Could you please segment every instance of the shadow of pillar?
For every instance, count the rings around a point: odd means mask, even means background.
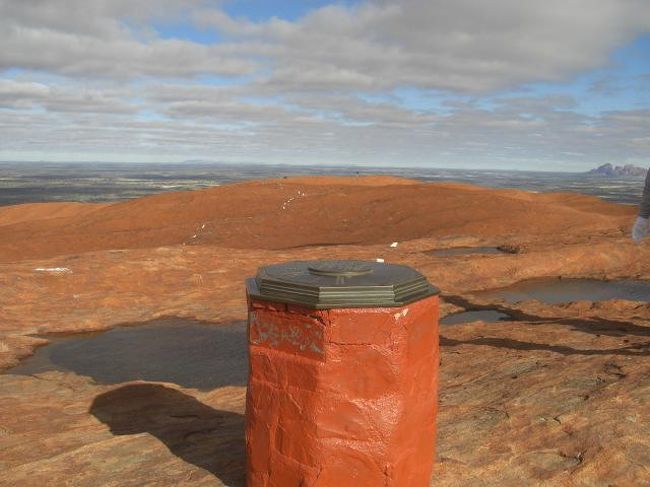
[[[96,397],[89,412],[108,426],[114,435],[130,435],[146,432],[158,438],[176,456],[213,474],[226,485],[233,487],[245,485],[245,419],[241,414],[213,409],[191,396],[174,389],[156,384],[131,384],[110,391]]]

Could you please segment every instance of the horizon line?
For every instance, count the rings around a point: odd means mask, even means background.
[[[545,173],[580,174],[587,174],[592,170],[609,164],[615,167],[631,166],[643,169],[646,167],[633,164],[626,164],[618,165],[610,163],[601,164],[585,170],[556,170],[503,168],[493,167],[459,167],[416,165],[389,165],[383,164],[373,165],[354,163],[313,163],[305,164],[285,162],[254,162],[250,161],[232,162],[188,159],[183,161],[157,161],[153,162],[137,161],[94,161],[90,160],[82,161],[38,160],[0,160],[0,164],[18,164],[43,165],[50,164],[55,165],[60,164],[77,165],[90,164],[99,165],[103,164],[108,165],[192,165],[254,166],[306,167],[376,169],[431,169],[455,171],[489,171],[512,172]]]

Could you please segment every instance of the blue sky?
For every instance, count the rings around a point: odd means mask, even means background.
[[[345,1],[334,2],[323,0],[289,0],[280,2],[264,0],[244,0],[242,1],[228,1],[223,3],[223,10],[231,16],[238,18],[245,18],[249,20],[257,22],[269,20],[274,17],[290,21],[295,21],[315,10],[332,5],[345,6],[354,6],[361,2]]]
[[[123,0],[58,0],[50,2],[0,2],[0,160],[173,162],[197,159],[230,162],[306,163],[523,169],[568,171],[585,170],[604,163],[650,165],[650,3],[643,0],[550,0],[544,2],[448,0],[366,1],[362,2],[284,1],[142,0],[136,4]]]

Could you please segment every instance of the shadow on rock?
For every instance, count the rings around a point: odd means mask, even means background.
[[[643,344],[633,345],[621,348],[611,349],[578,349],[567,346],[527,342],[506,338],[490,338],[486,337],[467,340],[456,340],[440,335],[440,345],[444,347],[451,347],[468,344],[489,346],[497,348],[507,348],[525,351],[549,351],[559,353],[565,355],[616,355],[639,356],[650,356],[650,344]]]
[[[114,435],[128,435],[148,433],[162,441],[173,454],[185,461],[195,465],[212,473],[228,486],[244,486],[245,458],[245,442],[244,438],[245,420],[241,414],[213,409],[191,396],[177,390],[157,384],[132,384],[115,389],[96,397],[89,412],[108,426]]]
[[[517,309],[513,309],[507,306],[500,304],[493,304],[481,305],[473,303],[468,299],[461,296],[449,295],[444,295],[443,298],[445,302],[453,304],[467,311],[474,310],[495,310],[509,315],[515,320],[528,322],[532,324],[554,324],[570,326],[573,330],[596,335],[604,335],[618,337],[629,335],[643,337],[650,337],[650,327],[637,325],[630,322],[592,317],[583,319],[577,318],[565,318],[561,316],[553,317],[539,316]]]
[[[552,324],[570,326],[573,330],[598,336],[603,335],[607,336],[620,337],[627,335],[643,337],[650,337],[650,327],[636,325],[629,322],[591,317],[586,319],[542,317],[531,314],[499,304],[478,305],[461,296],[451,295],[443,295],[444,302],[453,304],[466,310],[494,310],[509,315],[512,319],[537,325],[544,324]],[[563,345],[525,342],[508,338],[492,338],[482,337],[464,341],[450,338],[440,335],[440,346],[452,347],[466,344],[479,345],[528,351],[549,351],[567,355],[609,355],[650,356],[650,343],[646,342],[615,349],[578,349]]]

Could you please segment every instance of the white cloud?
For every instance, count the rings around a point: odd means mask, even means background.
[[[198,2],[165,1],[157,2],[150,0],[139,2],[83,1],[79,0],[59,1],[42,0],[19,2],[4,0],[0,2],[0,29],[2,33],[2,48],[0,52],[0,69],[18,68],[40,70],[72,76],[111,77],[126,79],[144,76],[175,77],[191,77],[203,74],[226,75],[240,75],[252,72],[254,66],[250,61],[239,56],[232,45],[205,45],[180,39],[161,39],[143,21],[157,18],[164,19]]]
[[[650,28],[650,3],[644,0],[549,0],[542,2],[522,2],[518,0],[493,0],[484,3],[471,0],[410,0],[399,2],[369,2],[356,7],[332,6],[319,9],[294,22],[275,19],[257,23],[232,18],[205,1],[145,0],[137,2],[100,0],[33,0],[20,2],[1,0],[0,5],[0,28],[3,33],[0,69],[15,67],[46,70],[73,76],[136,77],[144,75],[166,77],[191,77],[200,74],[234,75],[253,74],[270,85],[284,90],[386,89],[402,85],[451,90],[481,91],[499,89],[530,81],[556,80],[605,64],[612,50]],[[185,40],[159,38],[148,22],[190,18],[204,27],[216,28],[229,41],[209,46]]]
[[[102,159],[158,154],[163,158],[274,162],[340,162],[402,164],[479,164],[489,160],[514,165],[523,160],[561,170],[561,165],[643,161],[648,152],[649,114],[643,104],[640,110],[587,115],[576,112],[577,101],[565,95],[543,97],[526,94],[497,96],[528,82],[565,80],[578,73],[605,66],[612,51],[650,29],[650,2],[643,0],[548,0],[544,2],[445,0],[372,1],[352,7],[332,6],[318,9],[295,21],[273,19],[257,22],[227,16],[217,2],[198,0],[30,0],[22,1],[0,0],[0,158],[21,154],[93,154]],[[210,44],[159,36],[155,26],[180,20],[213,31],[221,41]],[[419,106],[394,94],[399,87],[414,90],[424,98],[434,93],[440,104]],[[216,76],[208,82],[199,75]],[[225,85],[223,77],[235,77]]]
[[[0,79],[0,108],[5,107],[12,107],[16,108],[23,107],[31,107],[35,101],[43,99],[49,96],[50,92],[49,87],[41,83],[16,81],[9,79]]]
[[[52,107],[38,113],[0,110],[0,144],[7,153],[43,149],[51,156],[72,152],[93,154],[92,159],[120,159],[132,154],[160,154],[165,161],[198,158],[227,161],[405,164],[481,165],[487,160],[515,166],[524,161],[536,164],[539,169],[566,169],[586,162],[588,166],[604,162],[641,162],[647,155],[650,111],[611,113],[600,116],[580,115],[568,110],[557,110],[537,99],[516,99],[509,105],[506,99],[491,112],[470,103],[446,115],[414,112],[388,104],[371,104],[352,97],[336,96],[324,101],[310,98],[294,99],[298,107],[290,109],[281,105],[262,105],[227,99],[208,102],[151,98],[137,99],[124,110],[85,109],[89,102],[81,95],[75,99],[67,93],[68,111],[62,111]],[[151,110],[165,114],[162,118],[149,119],[131,114],[138,110]],[[47,106],[48,98],[33,97],[33,103]],[[167,87],[160,90],[169,95],[174,87]]]
[[[218,11],[201,15],[201,21],[243,41],[264,40],[269,57],[276,64],[267,82],[293,90],[316,89],[384,89],[402,85],[451,90],[482,91],[506,88],[524,82],[563,79],[576,73],[604,65],[612,51],[650,28],[650,3],[643,0],[547,0],[543,2],[523,2],[519,0],[492,0],[488,2],[469,0],[412,0],[399,2],[371,2],[355,8],[336,6],[322,8],[293,23],[276,19],[256,24],[246,20],[236,21]]]

